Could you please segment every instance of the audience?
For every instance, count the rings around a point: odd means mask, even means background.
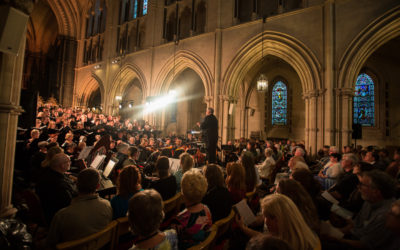
[[[65,174],[70,168],[70,159],[67,155],[63,153],[59,153],[54,156],[50,162],[49,168],[44,169],[41,174],[38,178],[38,182],[36,187],[36,191],[40,199],[46,220],[49,225],[54,215],[58,211],[62,208],[66,207],[71,204],[71,199],[77,194],[75,185],[71,179]]]
[[[316,208],[310,196],[300,183],[292,179],[284,179],[279,182],[277,187],[276,192],[287,196],[295,203],[300,212],[303,216],[306,223],[312,229],[314,233],[319,234],[320,230],[320,223],[317,212]]]
[[[321,184],[323,189],[326,190],[330,188],[331,186],[335,184],[338,177],[342,172],[343,171],[340,163],[341,157],[341,155],[337,153],[331,153],[330,156],[330,160],[318,174],[318,180],[319,180]]]
[[[203,171],[205,176],[207,180],[208,186],[207,192],[203,199],[203,203],[208,206],[211,212],[212,216],[212,221],[215,222],[228,216],[232,208],[233,201],[232,200],[230,194],[228,190],[225,186],[223,174],[221,167],[215,164],[209,164],[204,167]]]
[[[227,189],[229,190],[232,200],[234,204],[239,202],[244,198],[245,198],[246,193],[245,174],[245,170],[241,163],[236,163],[232,162],[227,165],[226,169],[227,175],[225,182],[226,182]]]
[[[295,250],[289,244],[289,243],[277,237],[272,236],[267,234],[262,234],[255,236],[250,239],[246,247],[246,250],[259,250],[263,249],[274,250]]]
[[[288,242],[291,247],[298,250],[320,249],[320,243],[316,234],[312,232],[312,231],[304,220],[302,215],[291,199],[284,195],[278,194],[267,195],[261,202],[262,211],[266,225],[268,229],[268,233],[283,240]],[[239,226],[243,232],[252,237],[260,234],[260,232],[251,229],[244,225],[242,220],[237,220]]]
[[[109,201],[106,200],[99,197],[96,191],[100,184],[100,175],[96,169],[90,168],[81,171],[78,176],[77,186],[79,194],[78,197],[74,198],[69,206],[58,211],[54,217],[50,227],[47,242],[48,246],[53,247],[59,243],[78,239],[97,232],[105,228],[112,221],[112,209]]]
[[[246,192],[250,192],[254,191],[258,181],[256,172],[255,165],[254,157],[252,153],[248,151],[245,151],[241,153],[240,161],[245,170],[245,176]]]
[[[261,165],[257,166],[259,173],[260,177],[264,179],[268,179],[269,180],[271,176],[270,176],[273,170],[273,168],[275,165],[275,161],[273,158],[273,150],[269,148],[266,148],[265,151],[265,155],[266,159],[264,161]]]
[[[184,249],[196,245],[205,240],[208,235],[208,231],[212,224],[212,218],[210,210],[205,204],[201,203],[202,200],[207,191],[207,179],[198,171],[193,169],[186,172],[183,176],[181,184],[181,190],[186,208],[176,216],[176,218],[173,223],[173,227],[177,230],[179,238],[179,249]]]
[[[131,197],[138,192],[143,190],[141,186],[141,175],[137,167],[133,165],[128,165],[123,168],[117,178],[117,193],[111,200],[111,205],[113,209],[113,219],[116,219],[120,217],[125,217],[128,210],[128,202]]]
[[[159,192],[162,197],[164,201],[169,199],[173,197],[176,193],[177,187],[177,183],[175,177],[176,176],[170,175],[169,168],[169,160],[166,156],[162,156],[160,157],[159,157],[156,163],[156,169],[158,176],[158,177],[154,179],[150,183],[149,188],[152,188]]]
[[[360,191],[364,203],[360,211],[352,222],[350,222],[345,227],[341,228],[342,232],[349,236],[344,238],[336,239],[345,246],[356,248],[387,249],[390,246],[392,241],[396,238],[395,234],[386,227],[385,226],[385,217],[391,207],[394,200],[393,198],[395,194],[395,181],[388,175],[380,170],[364,171],[360,181]]]
[[[159,228],[164,218],[163,205],[162,198],[158,192],[153,189],[149,189],[135,194],[129,201],[129,210],[128,217],[133,233],[139,237],[130,250],[143,249],[165,249],[178,250],[178,239],[176,231],[174,229],[170,229],[163,232],[159,231]]]
[[[190,154],[186,153],[183,153],[179,155],[180,160],[180,164],[179,168],[175,173],[174,175],[176,179],[177,187],[177,192],[181,191],[180,190],[180,186],[182,177],[185,172],[193,168],[194,166],[194,160],[192,156]]]

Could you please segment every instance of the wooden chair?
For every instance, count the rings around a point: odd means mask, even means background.
[[[182,203],[182,195],[180,192],[176,194],[176,195],[169,199],[163,202],[164,206],[164,212],[167,216],[167,214],[171,215],[172,214],[176,214],[180,211],[180,207]]]
[[[254,191],[248,192],[246,194],[246,198],[249,203],[254,197],[256,193],[256,189],[252,190]]]
[[[115,242],[116,247],[119,243],[119,240],[120,236],[127,235],[129,232],[130,234],[130,223],[127,216],[125,217],[119,218],[116,220],[118,224],[117,225],[115,241]]]
[[[99,232],[93,234],[80,239],[57,244],[56,249],[63,250],[91,250],[100,249],[109,244],[108,249],[113,250],[114,246],[115,235],[118,223],[114,220],[105,228]]]
[[[214,223],[218,228],[217,234],[216,238],[219,239],[218,238],[226,233],[230,228],[233,221],[235,217],[235,213],[234,209],[232,209],[229,215],[226,217],[219,220]]]
[[[206,239],[202,242],[201,243],[190,248],[187,249],[189,250],[204,250],[213,249],[216,240],[217,230],[218,232],[218,228],[214,223],[210,229],[210,233]]]

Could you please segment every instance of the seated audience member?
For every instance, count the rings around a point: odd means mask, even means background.
[[[386,249],[391,249],[395,250],[396,249],[400,249],[400,200],[396,200],[392,205],[391,208],[387,214],[386,217],[385,227],[387,228],[392,232],[393,232],[395,236],[392,240],[392,244]]]
[[[193,169],[186,172],[183,176],[181,184],[181,190],[186,208],[176,216],[171,226],[177,230],[179,239],[179,248],[184,249],[196,245],[205,240],[208,235],[208,231],[212,224],[212,218],[210,210],[205,204],[201,203],[202,200],[207,191],[207,182],[205,177],[198,171]]]
[[[204,167],[203,171],[208,183],[208,189],[206,194],[203,199],[203,203],[208,206],[211,212],[212,216],[212,221],[216,222],[217,221],[228,216],[232,208],[233,202],[231,198],[230,194],[225,185],[223,177],[223,173],[219,165],[213,164],[209,164]]]
[[[128,157],[128,153],[129,145],[126,143],[122,142],[117,145],[117,149],[118,151],[116,157],[118,160],[117,164],[115,166],[114,171],[117,171],[123,168],[125,160],[127,160],[129,156]]]
[[[163,203],[161,196],[157,191],[150,189],[135,194],[129,201],[129,210],[128,217],[133,233],[139,237],[130,250],[149,249],[165,249],[178,250],[178,239],[176,231],[174,229],[170,229],[163,232],[159,231],[159,228],[164,218]]]
[[[307,224],[297,207],[290,198],[281,194],[272,194],[267,196],[261,201],[262,211],[265,223],[271,235],[288,242],[293,249],[299,250],[320,249],[321,247],[319,239],[312,231]],[[236,220],[242,231],[252,238],[262,233],[253,230],[244,225],[243,220]]]
[[[63,149],[61,147],[57,146],[52,146],[54,147],[48,147],[47,152],[45,158],[41,163],[41,167],[46,168],[50,166],[50,163],[53,158],[56,154],[63,153]]]
[[[138,148],[135,146],[129,146],[128,151],[128,157],[123,163],[123,167],[130,165],[135,165],[135,167],[137,163],[136,162],[138,158],[139,152]]]
[[[261,165],[257,166],[259,173],[260,177],[264,179],[269,179],[275,165],[275,161],[272,156],[273,156],[273,150],[269,148],[266,148],[265,151],[265,155],[266,159],[265,160]]]
[[[276,192],[285,195],[291,199],[296,205],[303,217],[308,226],[312,229],[314,233],[319,234],[320,228],[320,222],[318,217],[317,210],[310,196],[300,183],[292,179],[283,179],[277,184]]]
[[[304,169],[309,170],[309,168],[304,159],[302,156],[294,156],[292,157],[291,157],[288,163],[288,166],[292,172],[293,171],[296,169]]]
[[[245,170],[243,166],[239,163],[236,163],[232,162],[227,165],[226,169],[227,175],[225,182],[228,190],[231,196],[233,203],[235,204],[239,202],[244,198],[245,198],[246,193],[245,176]]]
[[[400,148],[397,148],[394,153],[393,159],[395,160],[391,163],[389,165],[386,169],[386,173],[387,173],[394,178],[398,178],[399,174],[400,166]]]
[[[318,215],[321,220],[328,220],[330,213],[331,203],[320,196],[322,190],[321,185],[314,177],[311,171],[304,169],[295,169],[291,174],[290,178],[295,180],[299,182],[305,189],[310,196],[317,210]]]
[[[240,161],[245,170],[245,176],[246,192],[253,192],[256,187],[258,181],[257,176],[255,165],[254,157],[252,153],[247,151],[243,151],[240,157]]]
[[[100,174],[96,169],[88,168],[81,171],[78,176],[77,186],[79,194],[78,197],[74,198],[69,206],[57,212],[51,224],[47,240],[47,244],[52,247],[59,243],[79,239],[97,232],[105,228],[112,221],[112,209],[109,201],[106,200],[99,197],[96,191],[100,184]]]
[[[179,155],[180,161],[180,166],[177,172],[175,172],[174,176],[175,176],[177,184],[177,190],[179,193],[180,189],[180,185],[183,174],[194,167],[194,160],[192,156],[190,154],[186,153],[183,153]]]
[[[38,143],[39,151],[34,154],[31,159],[31,166],[30,173],[33,181],[37,181],[37,177],[41,169],[41,164],[44,160],[46,157],[47,151],[47,147],[48,143],[45,141],[41,141]]]
[[[50,163],[49,168],[46,168],[43,170],[38,178],[38,182],[36,188],[36,192],[40,199],[44,212],[47,223],[51,224],[50,223],[55,213],[62,208],[67,207],[71,203],[71,199],[76,195],[76,189],[75,185],[71,179],[65,174],[70,168],[70,160],[68,156],[63,153],[59,153],[54,156]]]
[[[176,193],[177,187],[175,176],[171,175],[170,176],[169,167],[169,160],[167,157],[163,156],[159,157],[156,163],[155,167],[158,174],[158,178],[157,178],[151,182],[150,183],[149,188],[152,188],[159,192],[162,197],[164,201],[169,199],[173,197]]]
[[[336,199],[340,201],[344,201],[348,199],[351,193],[356,189],[359,182],[357,176],[353,172],[354,167],[358,162],[357,156],[351,153],[346,153],[348,154],[344,154],[341,163],[342,168],[344,172],[339,175],[337,182],[329,191]]]
[[[365,171],[361,178],[359,187],[361,196],[364,201],[362,208],[353,221],[340,230],[348,236],[337,240],[341,243],[348,247],[357,248],[384,249],[389,249],[391,242],[395,237],[395,234],[386,227],[385,226],[385,217],[391,207],[394,200],[393,198],[395,194],[395,183],[394,179],[385,173],[379,170]]]
[[[330,160],[318,174],[317,178],[320,182],[322,186],[323,189],[326,190],[330,188],[331,186],[335,184],[338,177],[343,171],[343,170],[340,163],[341,157],[341,155],[337,153],[331,153],[330,156]]]
[[[129,165],[124,167],[121,171],[117,178],[117,195],[112,198],[110,202],[113,209],[113,219],[116,219],[120,217],[125,217],[127,213],[128,209],[128,202],[131,197],[138,192],[143,190],[141,186],[141,175],[137,167],[133,165]]]
[[[255,236],[250,239],[246,247],[246,250],[259,250],[263,249],[274,250],[295,250],[289,244],[289,243],[277,237],[272,236],[267,234],[262,234]]]
[[[382,162],[380,160],[378,152],[375,150],[371,150],[373,149],[369,150],[368,150],[363,158],[363,161],[368,163],[375,167],[377,169],[379,169],[385,171],[387,166]]]

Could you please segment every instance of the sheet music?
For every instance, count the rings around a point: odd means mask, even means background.
[[[178,171],[180,164],[180,159],[170,158],[169,157],[170,171],[173,174]]]
[[[101,165],[104,160],[106,156],[104,155],[97,155],[91,164],[90,167],[97,169],[98,169],[100,165]]]
[[[243,200],[239,202],[233,206],[239,214],[243,220],[243,222],[246,224],[244,225],[249,225],[256,221],[256,218],[249,206],[248,207],[246,199],[243,199]]]
[[[88,146],[84,148],[80,153],[78,157],[78,161],[80,159],[84,159],[82,160],[86,159],[93,147],[94,146]]]

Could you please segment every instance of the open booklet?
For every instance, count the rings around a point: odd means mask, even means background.
[[[233,207],[243,220],[244,224],[248,226],[249,225],[256,221],[256,218],[252,211],[248,205],[246,199],[243,199],[243,200],[234,205]]]
[[[320,195],[324,198],[333,204],[330,210],[332,212],[340,216],[345,219],[352,219],[352,218],[354,214],[350,211],[346,209],[345,209],[338,205],[339,203],[339,201],[334,198],[328,191],[325,191]]]

